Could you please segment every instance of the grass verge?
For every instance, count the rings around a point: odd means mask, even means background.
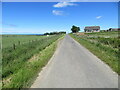
[[[40,51],[38,55],[35,56],[39,57],[37,59],[37,61],[35,57],[33,60],[26,62],[25,63],[24,67],[22,67],[21,70],[20,68],[18,72],[10,76],[10,77],[7,82],[3,87],[3,89],[8,88],[29,88],[32,82],[37,75],[48,62],[54,53],[56,49],[58,41],[62,38],[64,37],[61,37],[61,38],[57,40],[51,44],[43,50],[41,52]]]
[[[101,44],[102,43],[94,43],[89,41],[89,40],[82,38],[80,38],[80,37],[76,35],[70,34],[70,36],[80,43],[82,45],[88,49],[89,50],[95,55],[107,64],[112,68],[112,70],[116,72],[120,75],[119,68],[118,70],[119,57],[120,59],[119,55],[119,51],[116,52],[115,50],[110,48],[106,46]]]

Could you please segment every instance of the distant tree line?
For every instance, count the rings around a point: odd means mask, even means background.
[[[57,35],[61,34],[65,34],[67,33],[63,31],[61,32],[53,32],[47,33],[49,32],[44,33],[44,35]]]

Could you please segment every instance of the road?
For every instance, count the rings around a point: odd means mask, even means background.
[[[37,78],[31,87],[32,88],[118,88],[118,75],[114,72],[111,69],[111,68],[99,59],[89,51],[73,39],[68,35],[65,36],[65,37],[60,43],[55,53],[48,64],[47,65],[39,74]]]

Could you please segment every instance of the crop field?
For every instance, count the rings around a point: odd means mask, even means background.
[[[118,67],[119,61],[120,55],[119,57],[120,52],[119,51],[120,43],[120,39],[118,37],[118,32],[99,32],[97,33],[87,33],[84,35],[69,34],[72,36],[70,37],[72,37],[85,47],[89,50],[95,55],[102,60],[107,64],[116,72],[119,74],[120,74]]]
[[[59,38],[63,36],[64,35],[53,35],[48,37],[46,36],[20,36],[14,35],[12,36],[3,36],[3,40],[2,59],[2,69],[3,87],[6,88],[17,88],[28,87],[32,80],[37,74],[41,69],[46,64],[53,54],[55,50],[57,42],[56,44],[56,42]]]

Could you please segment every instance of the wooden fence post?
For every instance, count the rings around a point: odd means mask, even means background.
[[[19,46],[20,45],[20,41],[18,41]]]
[[[14,43],[13,46],[14,51],[16,47]]]

